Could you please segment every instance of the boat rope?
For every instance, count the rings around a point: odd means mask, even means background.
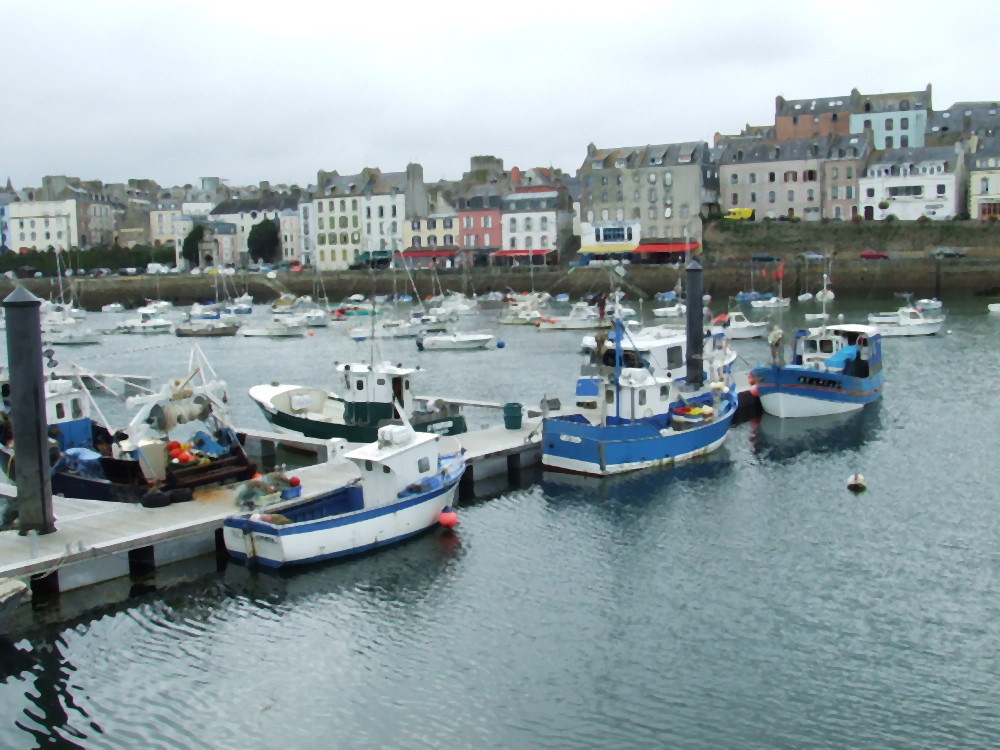
[[[173,341],[167,342],[157,345],[119,350],[110,354],[113,356],[150,351],[161,349],[168,347],[184,345],[186,342],[174,339]],[[74,361],[97,358],[106,359],[110,356],[108,352],[104,352],[76,357]]]

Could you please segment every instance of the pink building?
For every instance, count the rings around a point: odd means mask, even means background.
[[[501,208],[503,203],[502,196],[506,189],[498,184],[474,185],[458,202],[458,247],[464,263],[476,265],[488,265],[491,254],[498,251],[503,247],[502,240]]]

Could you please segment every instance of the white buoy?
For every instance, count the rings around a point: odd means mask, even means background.
[[[862,474],[856,472],[849,477],[847,487],[850,491],[857,493],[864,491],[866,488],[865,480]]]

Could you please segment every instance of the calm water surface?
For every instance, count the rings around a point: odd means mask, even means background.
[[[178,583],[102,606],[96,589],[66,597],[80,612],[67,622],[45,624],[44,610],[0,647],[0,746],[163,747],[734,747],[996,747],[1000,731],[1000,566],[995,462],[998,408],[987,389],[1000,365],[996,337],[1000,324],[977,302],[950,310],[946,335],[883,342],[888,384],[882,404],[853,417],[803,422],[765,419],[733,428],[723,449],[695,465],[598,482],[539,475],[536,482],[463,505],[455,533],[437,531],[369,556],[279,576],[193,563]],[[507,348],[474,353],[416,352],[412,341],[382,344],[382,357],[427,368],[416,385],[419,393],[536,404],[543,394],[571,403],[580,335],[495,326],[488,316],[479,323],[498,332]],[[253,383],[275,380],[334,386],[329,365],[369,354],[331,328],[299,341],[216,340],[201,343],[220,376],[229,381],[236,423],[266,427],[244,392]],[[188,345],[171,340],[116,337],[93,349],[57,353],[57,358],[105,371],[175,375],[185,370]],[[856,498],[844,486],[853,471],[865,473],[870,490]],[[738,342],[738,350],[752,364],[766,356],[763,342]],[[840,306],[850,317],[895,304],[888,301]],[[126,413],[102,400],[109,414]]]

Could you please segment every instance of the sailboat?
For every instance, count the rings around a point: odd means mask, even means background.
[[[784,261],[781,261],[778,269],[775,273],[779,285],[778,296],[770,296],[765,299],[758,299],[750,301],[751,306],[756,309],[785,308],[790,307],[790,299],[783,297],[782,293]]]
[[[833,299],[833,292],[828,289],[828,277],[826,273],[823,276],[823,288],[818,291],[815,298],[822,303],[822,313],[806,313],[804,317],[807,320],[828,320],[828,314],[826,309],[827,303]]]

